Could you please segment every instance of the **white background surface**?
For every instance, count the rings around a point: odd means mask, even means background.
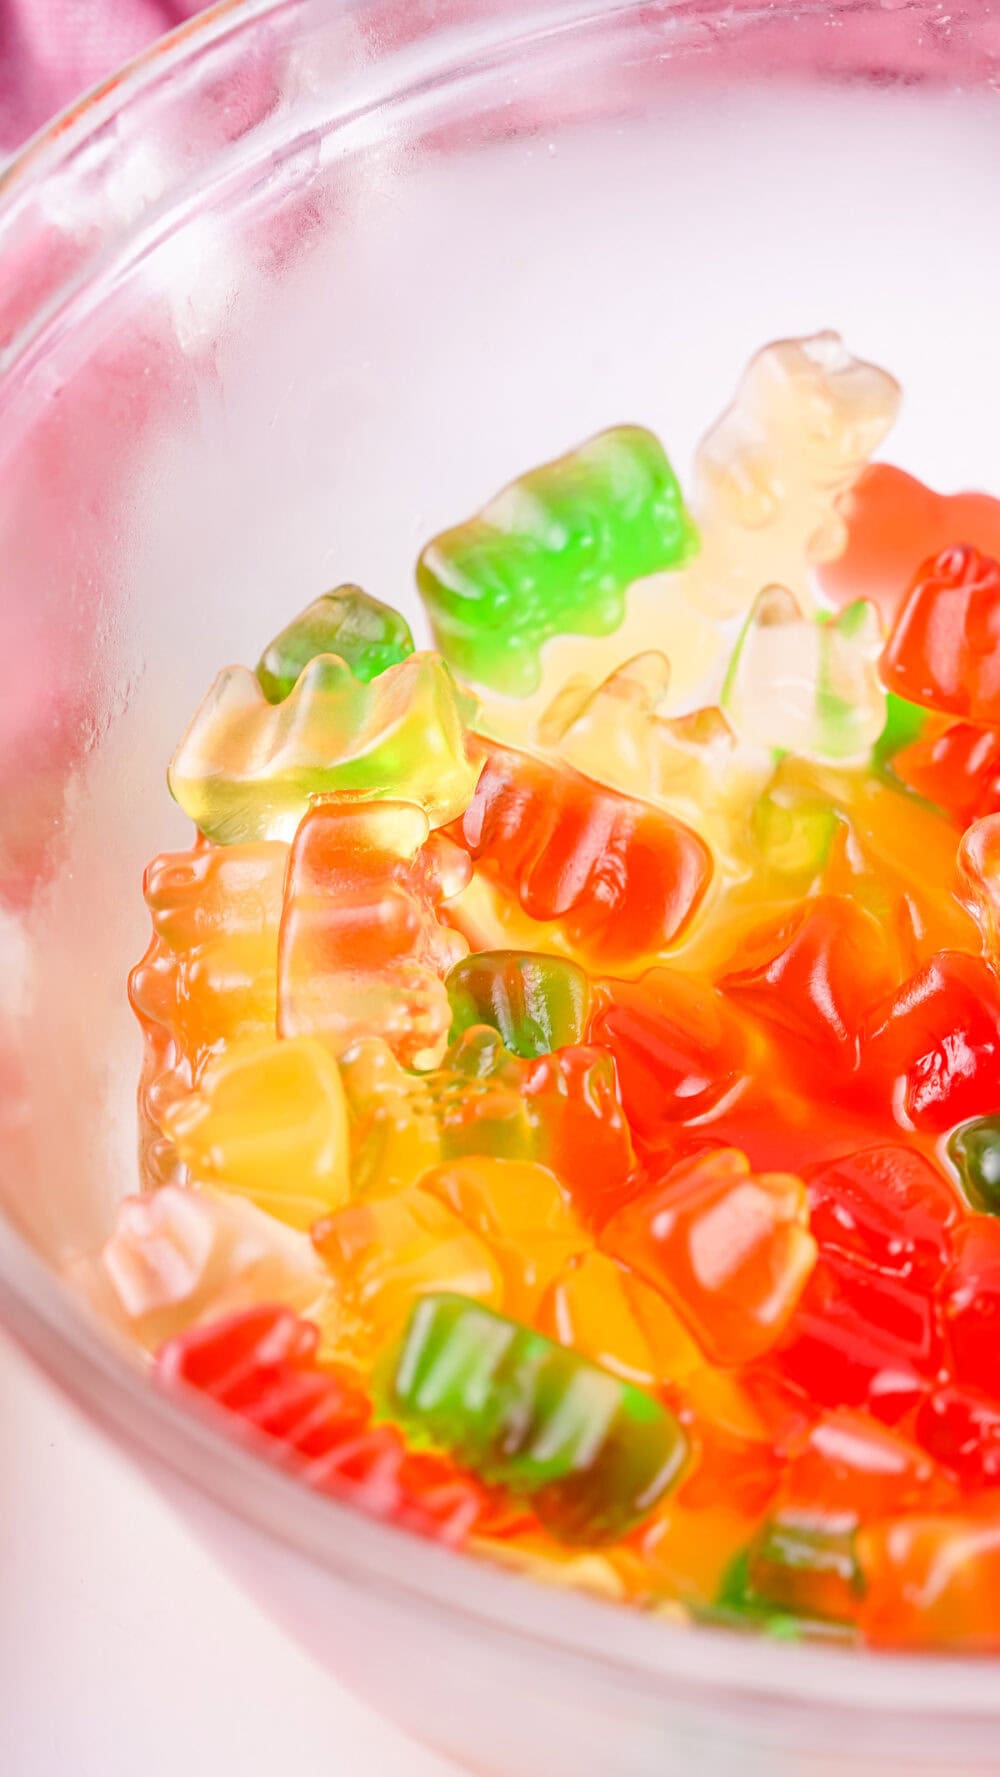
[[[6,1342],[0,1342],[0,1767],[3,1777],[231,1777],[457,1777],[457,1772],[404,1741],[318,1670],[223,1576],[167,1509],[105,1443],[90,1432]]]

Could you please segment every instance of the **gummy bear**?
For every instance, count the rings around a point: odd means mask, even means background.
[[[552,1284],[539,1310],[538,1325],[541,1331],[627,1381],[642,1387],[682,1381],[704,1362],[701,1352],[668,1302],[625,1267],[604,1253],[592,1251],[580,1255]]]
[[[453,1041],[474,1025],[489,1024],[498,1031],[506,1048],[518,1056],[530,1058],[585,1041],[592,1003],[592,987],[585,971],[570,961],[552,956],[514,951],[482,951],[454,964],[446,979],[452,1019],[451,1036]]]
[[[706,891],[712,871],[711,853],[697,835],[661,810],[597,786],[574,771],[504,748],[490,748],[474,797],[452,832],[484,873],[517,900],[527,917],[553,929],[543,934],[547,940],[555,936],[585,963],[606,968],[652,956],[676,942],[693,916]],[[453,917],[463,926],[460,901]]]
[[[636,426],[608,430],[506,487],[476,517],[432,539],[419,558],[417,578],[438,646],[458,672],[500,692],[523,696],[535,691],[541,678],[540,649],[547,638],[567,632],[596,636],[610,635],[623,621],[627,587],[642,577],[684,562],[698,542],[672,471],[657,438]]]
[[[804,616],[796,598],[781,586],[771,585],[759,594],[750,612],[729,665],[722,695],[722,707],[741,738],[761,748],[777,748],[822,761],[847,764],[865,762],[886,723],[886,700],[876,669],[883,642],[876,608],[859,600],[828,621]]]
[[[347,584],[317,598],[269,643],[256,667],[256,675],[269,702],[280,703],[292,692],[304,668],[319,655],[336,655],[345,661],[357,679],[366,684],[393,665],[397,664],[414,652],[413,639],[405,619],[392,608],[371,597],[358,586]]]
[[[960,1202],[952,1185],[925,1155],[900,1143],[880,1143],[807,1169],[805,1174],[810,1212],[810,1227],[823,1255],[834,1254],[857,1262],[878,1276],[910,1281],[929,1294],[939,1282],[951,1257],[951,1232],[959,1218]]]
[[[418,1181],[432,1166],[467,1155],[538,1162],[554,1171],[585,1220],[593,1197],[620,1189],[635,1163],[628,1128],[618,1097],[614,1062],[599,1049],[574,1045],[528,1060],[509,1054],[496,1032],[483,1025],[469,1028],[450,1049],[441,1068],[420,1076],[406,1075],[380,1039],[366,1039],[343,1056],[342,1071],[351,1124],[352,1194],[381,1195]]]
[[[758,353],[746,369],[733,402],[704,438],[696,457],[695,511],[702,534],[702,555],[684,580],[698,582],[693,599],[719,617],[747,610],[762,587],[777,583],[799,596],[807,596],[810,565],[837,557],[847,536],[836,506],[896,418],[900,399],[899,387],[885,371],[851,357],[836,333],[826,332],[811,337],[775,342]]]
[[[896,753],[893,759],[893,769],[900,781],[928,801],[947,811],[964,830],[974,820],[1000,811],[1000,729],[960,722],[923,734]]]
[[[897,617],[880,662],[881,677],[888,689],[912,702],[985,724],[1000,722],[1000,562],[968,545],[956,544],[920,565]]]
[[[846,528],[846,545],[841,554],[818,565],[818,578],[824,595],[839,607],[858,598],[870,599],[878,606],[888,626],[893,623],[919,565],[960,540],[974,544],[983,553],[1000,558],[1000,501],[983,494],[939,495],[900,469],[885,463],[874,463],[865,468],[849,490],[838,499],[838,510]]]
[[[160,854],[147,868],[143,888],[154,932],[144,957],[129,975],[129,999],[144,1031],[144,1058],[140,1094],[142,1172],[148,1183],[159,1184],[176,1172],[174,1147],[162,1136],[163,1116],[171,1103],[191,1090],[207,1057],[227,1042],[275,1034],[277,939],[288,847],[275,842],[225,848],[200,846],[186,852]]]
[[[969,1489],[995,1487],[1000,1483],[1000,1401],[971,1385],[951,1383],[937,1389],[922,1401],[915,1420],[915,1434],[933,1459],[951,1473],[962,1486]]]
[[[864,1408],[889,1425],[897,1422],[916,1406],[941,1369],[944,1353],[936,1305],[932,1295],[910,1279],[884,1275],[848,1256],[829,1251],[821,1255],[786,1330],[776,1358],[782,1371],[821,1406]]]
[[[608,1002],[597,1014],[592,1029],[592,1042],[609,1050],[617,1067],[622,1101],[629,1123],[639,1139],[654,1146],[679,1123],[706,1117],[742,1084],[748,1076],[751,1038],[741,1017],[709,982],[674,969],[659,966],[632,983],[616,981],[607,983]]]
[[[864,1586],[855,1546],[856,1525],[850,1515],[784,1505],[771,1514],[751,1543],[747,1556],[746,1590],[749,1601],[791,1612],[798,1618],[850,1622],[858,1616]]]
[[[957,1169],[962,1187],[968,1201],[976,1209],[1000,1216],[1000,1117],[994,1114],[973,1119],[958,1126],[948,1138],[947,1152]]]
[[[898,1119],[926,1132],[944,1132],[959,1122],[987,1111],[1000,1095],[1000,984],[984,960],[959,952],[941,952],[900,987],[892,1001],[872,1017],[873,1029],[865,1044],[862,1061],[869,1082],[885,1103],[892,1102]]]
[[[877,919],[846,897],[822,895],[797,903],[792,912],[748,934],[737,951],[738,969],[723,976],[719,984],[726,997],[816,1051],[836,1070],[852,1070],[858,1063],[862,1030],[868,1015],[898,984],[890,949]]]
[[[718,1149],[679,1163],[609,1219],[602,1233],[601,1246],[669,1299],[710,1359],[721,1364],[735,1364],[755,1359],[774,1346],[808,1279],[817,1249],[809,1230],[805,1186],[796,1176],[776,1173],[752,1174],[746,1156],[734,1149]]]
[[[608,787],[664,807],[698,832],[719,858],[734,868],[745,867],[745,845],[741,844],[747,808],[770,774],[772,763],[770,752],[740,743],[726,715],[718,707],[705,707],[683,715],[667,716],[660,711],[670,686],[671,669],[663,653],[647,652],[625,662],[595,686],[586,677],[570,680],[547,708],[538,725],[538,741],[584,775]]]
[[[291,839],[312,797],[350,792],[373,798],[413,801],[423,809],[434,828],[454,819],[463,812],[475,787],[477,772],[466,751],[462,705],[447,667],[432,653],[415,653],[363,685],[341,658],[323,654],[308,662],[291,693],[275,706],[269,703],[255,675],[241,666],[222,671],[195,715],[172,760],[168,776],[171,793],[204,834],[224,845],[266,839]]]
[[[304,1315],[321,1312],[330,1287],[309,1240],[243,1200],[206,1189],[197,1191],[167,1184],[155,1192],[126,1198],[119,1204],[114,1227],[87,1282],[102,1307],[111,1302],[114,1313],[144,1345],[152,1346],[206,1315],[219,1316],[264,1302],[278,1303]]]
[[[976,821],[963,836],[958,848],[957,861],[962,895],[978,925],[985,955],[992,960],[1000,960],[1000,814],[989,814]]]
[[[294,1227],[308,1228],[313,1220],[344,1203],[349,1189],[347,1108],[336,1064],[324,1045],[313,1038],[234,1044],[207,1063],[196,1091],[172,1105],[165,1118],[165,1129],[195,1179],[246,1195],[261,1208]]]
[[[641,1519],[677,1479],[689,1455],[684,1432],[669,1410],[647,1395],[541,1335],[458,1297],[445,1295],[426,1297],[415,1309],[384,1381],[384,1407],[411,1432],[446,1450],[485,1479],[527,1497],[554,1538],[571,1543],[615,1541]]]
[[[294,1469],[309,1486],[345,1501],[374,1516],[389,1519],[415,1532],[455,1547],[466,1542],[474,1529],[488,1529],[495,1513],[485,1491],[441,1456],[410,1453],[395,1428],[370,1424],[370,1404],[348,1377],[315,1366],[318,1328],[280,1308],[265,1306],[195,1328],[168,1341],[157,1354],[156,1375],[162,1386],[196,1388],[265,1438],[270,1453]]]
[[[468,948],[464,939],[438,922],[440,901],[464,888],[470,873],[468,856],[441,833],[431,834],[426,814],[413,803],[360,803],[352,799],[320,800],[305,815],[291,845],[278,952],[278,1029],[282,1036],[321,1036],[338,1054],[360,1036],[380,1034],[405,1066],[424,1069],[438,1064],[446,1047],[452,1013],[443,977]]]
[[[953,1262],[942,1287],[943,1315],[957,1380],[985,1390],[996,1401],[1000,1396],[1000,1232],[1000,1223],[991,1215],[970,1215],[955,1230]]]
[[[1000,1520],[991,1501],[966,1512],[918,1513],[889,1517],[859,1533],[858,1552],[865,1587],[860,1622],[865,1638],[875,1647],[946,1650],[976,1654],[1000,1652],[1000,1631],[995,1604],[1000,1580]]]
[[[567,1194],[552,1171],[537,1163],[476,1156],[437,1167],[422,1177],[421,1190],[445,1205],[486,1244],[503,1277],[503,1308],[513,1319],[532,1319],[542,1294],[569,1263],[591,1251],[591,1240],[581,1227]]]
[[[504,1283],[499,1263],[486,1242],[443,1202],[417,1185],[391,1197],[344,1207],[313,1225],[313,1241],[332,1278],[337,1295],[357,1327],[350,1346],[351,1356],[372,1355],[405,1321],[416,1299],[445,1289],[497,1309],[504,1307]]]

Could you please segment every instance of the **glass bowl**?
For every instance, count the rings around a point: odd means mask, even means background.
[[[59,1280],[108,1228],[116,1199],[134,1186],[138,1036],[125,1001],[125,973],[146,943],[139,877],[148,856],[188,837],[163,783],[172,743],[220,663],[252,659],[289,614],[329,584],[353,578],[418,619],[411,572],[420,541],[529,465],[618,420],[651,424],[682,466],[752,350],[769,338],[831,327],[900,377],[910,398],[891,457],[943,487],[998,479],[991,390],[998,385],[1000,234],[991,224],[1000,135],[996,85],[1000,27],[983,9],[916,4],[779,5],[545,0],[252,0],[216,9],[112,81],[29,146],[0,184],[0,1307],[3,1323],[72,1400],[175,1501],[223,1561],[322,1660],[410,1732],[489,1777],[666,1777],[670,1773],[936,1773],[1000,1770],[1000,1691],[992,1664],[879,1657],[684,1628],[531,1583],[425,1545],[311,1495],[160,1394]]]

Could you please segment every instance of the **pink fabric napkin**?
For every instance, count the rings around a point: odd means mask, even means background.
[[[0,156],[9,152],[56,113],[101,80],[162,33],[183,22],[205,4],[205,0],[0,0]]]

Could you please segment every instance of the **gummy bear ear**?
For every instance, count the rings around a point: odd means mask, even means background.
[[[666,698],[671,676],[670,662],[662,652],[651,650],[636,655],[616,666],[606,678],[596,685],[584,675],[577,675],[567,681],[540,716],[536,730],[540,744],[558,750],[561,742],[571,740],[575,731],[583,731],[593,723],[602,725],[603,718],[615,716],[615,706],[626,706],[630,715],[640,718],[651,717]]]

